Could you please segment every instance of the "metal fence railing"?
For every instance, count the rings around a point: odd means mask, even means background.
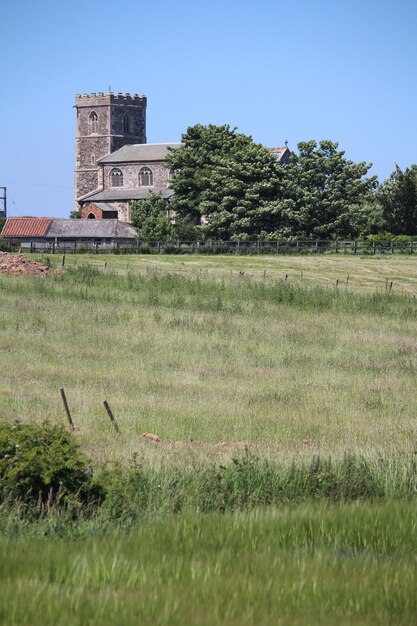
[[[343,254],[364,255],[387,254],[417,254],[417,240],[403,239],[353,240],[328,240],[324,239],[306,240],[293,240],[261,241],[223,241],[217,240],[195,241],[180,240],[166,241],[145,241],[119,242],[83,241],[31,242],[17,243],[0,240],[0,250],[6,250],[28,252],[47,252],[52,254],[61,252],[76,253],[104,253],[108,252],[119,253],[160,254],[235,254],[239,255],[252,254]]]

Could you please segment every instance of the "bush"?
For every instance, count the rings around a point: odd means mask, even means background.
[[[78,508],[101,497],[101,489],[91,482],[92,472],[87,460],[81,452],[73,436],[62,428],[45,423],[42,425],[0,422],[0,503],[4,501],[17,501],[30,505],[37,505],[40,510],[52,506]]]

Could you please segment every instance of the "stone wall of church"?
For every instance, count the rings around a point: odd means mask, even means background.
[[[111,171],[115,168],[121,170],[123,177],[123,188],[130,189],[136,189],[140,188],[139,179],[140,170],[144,167],[148,168],[152,171],[153,177],[153,187],[160,187],[165,188],[169,186],[169,170],[164,165],[164,161],[158,162],[147,162],[123,164],[107,164],[103,166],[104,178],[104,189],[107,189],[111,187],[111,181],[110,177]]]

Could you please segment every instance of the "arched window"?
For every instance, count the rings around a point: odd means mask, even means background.
[[[139,172],[139,186],[152,186],[153,184],[153,174],[150,168],[148,167],[143,167]]]
[[[113,187],[122,187],[123,185],[123,175],[121,170],[117,168],[113,168],[110,173],[110,186]]]
[[[96,217],[93,213],[89,213],[87,217],[87,219],[96,219]]]
[[[90,133],[98,133],[98,116],[96,112],[92,111],[89,116],[89,129]]]
[[[175,177],[175,171],[173,169],[169,169],[167,178],[168,182],[169,183],[173,181]]]
[[[127,112],[126,112],[123,117],[123,133],[128,134],[132,132],[132,122],[130,114]]]

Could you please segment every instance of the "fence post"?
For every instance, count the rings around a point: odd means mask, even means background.
[[[120,434],[120,430],[109,405],[106,399],[103,403],[105,408],[112,423],[117,433]]]
[[[66,398],[65,392],[63,388],[61,388],[60,391],[63,402],[67,417],[68,422],[71,430],[73,431],[75,430],[75,426],[72,419],[68,405]]]

